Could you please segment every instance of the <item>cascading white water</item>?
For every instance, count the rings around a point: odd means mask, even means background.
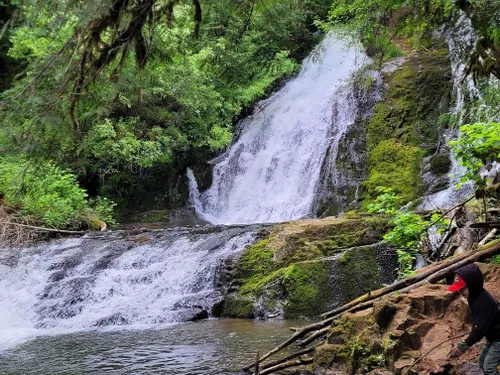
[[[456,126],[463,125],[466,112],[464,109],[466,104],[476,101],[482,97],[481,93],[470,76],[465,76],[466,61],[474,47],[476,36],[472,27],[470,19],[463,14],[458,20],[454,28],[450,29],[445,36],[449,47],[455,104],[450,113],[457,118],[457,122]],[[423,210],[442,209],[449,208],[460,202],[473,193],[473,186],[469,183],[457,188],[461,176],[465,173],[465,169],[458,162],[452,153],[451,158],[452,163],[449,175],[449,187],[446,189],[425,197],[423,202],[418,208]],[[458,137],[458,128],[449,130],[445,135],[445,140],[450,140]],[[430,239],[437,241],[434,245],[438,246],[441,236],[433,235]]]
[[[145,233],[134,235],[123,232],[108,233],[103,237],[64,240],[16,251],[0,250],[0,350],[28,337],[43,334],[55,334],[111,325],[124,325],[128,327],[147,326],[186,320],[203,309],[207,310],[221,298],[221,291],[214,286],[215,271],[222,261],[235,254],[254,241],[258,227],[236,227],[222,228],[214,227],[209,229],[180,229]]]
[[[333,103],[337,94],[347,80],[366,60],[366,56],[358,49],[328,35],[310,58],[306,59],[299,74],[275,94],[257,105],[255,114],[241,122],[239,136],[229,149],[214,165],[213,183],[210,189],[200,195],[191,172],[187,174],[190,180],[191,201],[202,218],[213,223],[248,223],[279,222],[302,217],[310,213],[325,151],[330,144],[327,140],[332,125]],[[335,136],[338,142],[353,116],[345,115],[337,118],[345,118],[346,123],[336,122],[337,130]],[[346,112],[353,110],[348,106],[339,106],[338,110]]]

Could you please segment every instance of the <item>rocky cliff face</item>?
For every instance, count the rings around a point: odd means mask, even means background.
[[[327,342],[316,349],[312,371],[316,375],[365,374],[402,374],[425,353],[432,351],[410,370],[410,374],[465,374],[473,370],[474,366],[466,365],[469,360],[475,362],[481,345],[476,345],[460,358],[450,361],[447,356],[456,341],[449,341],[431,351],[438,344],[463,332],[467,333],[471,327],[471,320],[466,300],[449,293],[446,285],[427,285],[409,293],[389,296],[376,303],[371,309],[344,316],[332,324],[328,336]],[[480,267],[486,278],[485,286],[496,298],[500,298],[500,266],[481,263]]]
[[[355,118],[340,140],[338,150],[329,147],[324,160],[317,191],[316,212],[319,216],[333,215],[357,207],[361,202],[365,206],[378,195],[377,187],[390,187],[400,196],[402,204],[415,200],[425,193],[436,192],[447,187],[447,175],[451,164],[448,151],[443,140],[443,133],[448,125],[440,120],[440,116],[448,112],[452,101],[452,77],[447,48],[436,48],[431,50],[412,53],[404,57],[385,64],[379,75],[367,70],[353,80],[354,89],[349,101],[357,109]],[[335,133],[336,119],[334,110],[331,133]]]

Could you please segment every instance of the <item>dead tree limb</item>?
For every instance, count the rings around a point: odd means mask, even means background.
[[[315,345],[301,350],[291,354],[279,360],[273,361],[261,366],[262,370],[268,369],[274,367],[290,360],[296,357],[314,352],[314,351],[318,345],[319,346],[322,342],[320,343]]]
[[[448,342],[462,337],[468,334],[468,332],[464,332],[460,334],[447,339],[439,343],[433,347],[421,356],[409,367],[404,372],[403,370],[403,374],[408,374],[411,369],[429,354],[435,350],[435,349],[444,344]]]
[[[476,223],[470,224],[470,227],[473,228],[500,228],[500,222],[484,222],[482,223]]]
[[[445,268],[429,276],[425,279],[417,283],[411,285],[399,291],[403,293],[410,291],[424,285],[428,283],[435,283],[443,279],[449,274],[466,265],[478,261],[488,258],[499,253],[500,253],[500,242],[497,242],[491,246],[487,247],[485,250],[479,251],[475,251],[471,256],[471,252],[467,253],[468,257],[452,264]]]
[[[64,234],[78,235],[82,235],[88,233],[85,231],[76,231],[64,230],[49,228],[30,225],[13,222],[6,222],[0,221],[0,226],[10,226],[10,225],[22,227],[30,229],[37,231],[48,232]]]
[[[416,275],[407,278],[383,288],[370,292],[344,305],[323,314],[321,316],[325,318],[335,316],[363,302],[369,301],[388,294],[414,284],[425,279],[429,276],[445,268],[470,256],[470,253],[465,253],[456,257],[437,263],[430,268],[425,269]]]
[[[480,246],[482,246],[489,242],[496,234],[498,230],[497,228],[494,228],[477,244]]]
[[[329,330],[329,326],[326,327],[315,332],[312,335],[297,343],[297,346],[302,347],[306,346],[317,339],[318,338],[327,334]]]
[[[271,367],[260,372],[260,375],[266,375],[271,373],[289,368],[311,363],[313,362],[313,357],[307,357],[305,358],[300,358],[293,360],[288,361],[276,366],[272,367]]]

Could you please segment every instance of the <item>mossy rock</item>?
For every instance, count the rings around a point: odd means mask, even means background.
[[[369,153],[369,178],[363,183],[364,191],[363,196],[364,208],[377,197],[376,187],[380,186],[392,188],[400,198],[399,204],[403,205],[417,198],[423,191],[421,172],[423,157],[433,153],[445,127],[439,120],[440,116],[448,111],[452,87],[452,79],[447,49],[440,49],[432,51],[419,52],[409,56],[400,68],[385,75],[384,80],[386,86],[381,101],[374,107],[374,113],[367,126],[367,149]],[[432,168],[443,175],[449,167],[444,157],[438,155]]]
[[[441,175],[447,174],[451,169],[451,160],[449,155],[447,154],[435,154],[430,160],[430,169],[432,173],[438,176]]]
[[[237,269],[237,277],[240,281],[240,293],[246,295],[259,295],[263,287],[274,281],[282,279],[291,270],[287,267],[303,262],[334,255],[349,247],[375,243],[380,241],[389,228],[389,224],[385,218],[374,216],[361,216],[353,213],[340,218],[331,218],[308,220],[301,220],[282,224],[276,227],[268,237],[245,249],[238,262]]]
[[[169,210],[152,210],[143,214],[141,218],[141,222],[144,223],[169,222],[168,221],[167,217],[168,211]]]
[[[337,263],[337,275],[334,276],[339,285],[338,287],[341,292],[341,303],[345,303],[373,290],[379,289],[382,285],[380,272],[375,251],[371,246],[366,246],[357,248],[349,249],[342,254]]]
[[[254,309],[254,301],[255,300],[238,296],[227,296],[224,301],[221,315],[224,317],[235,318],[250,319],[254,319],[253,307]]]
[[[332,324],[328,334],[327,344],[326,348],[330,349],[329,352],[319,351],[323,355],[314,357],[318,359],[318,365],[320,365],[320,359],[323,363],[328,359],[327,353],[338,362],[344,363],[351,373],[355,373],[358,369],[362,368],[365,372],[384,364],[383,348],[380,343],[381,339],[380,331],[378,325],[375,323],[370,311],[353,314],[346,314]]]
[[[423,187],[421,177],[421,164],[424,151],[417,147],[402,143],[395,139],[388,139],[380,142],[370,154],[370,173],[368,178],[363,184],[366,199],[365,206],[376,198],[378,195],[377,187],[388,187],[392,188],[401,201],[397,202],[402,205],[416,199],[423,191]]]
[[[332,292],[331,279],[331,269],[328,262],[314,261],[310,262],[297,263],[291,266],[284,273],[281,281],[286,297],[286,301],[284,307],[284,315],[287,319],[318,316],[328,309],[331,299]]]

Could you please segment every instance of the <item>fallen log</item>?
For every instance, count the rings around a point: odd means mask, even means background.
[[[297,343],[297,346],[302,347],[306,346],[317,339],[318,338],[328,333],[329,329],[329,326],[326,327],[317,331],[310,336],[301,341]]]
[[[64,234],[79,235],[83,235],[89,232],[85,231],[76,231],[64,230],[49,228],[30,225],[13,222],[0,222],[0,226],[7,226],[11,225],[25,228],[30,229],[37,231],[48,232]]]
[[[266,375],[271,373],[289,368],[311,363],[313,362],[313,357],[307,357],[305,358],[299,358],[295,360],[291,360],[283,363],[279,365],[260,371],[260,375]]]
[[[483,238],[478,244],[480,246],[482,246],[489,242],[496,234],[498,230],[497,228],[493,228],[488,234],[488,235]]]
[[[318,346],[323,343],[319,343],[319,344],[304,349],[291,354],[279,360],[277,360],[273,361],[261,366],[261,369],[264,370],[269,368],[274,367],[290,360],[296,357],[314,352],[317,346]]]
[[[407,292],[429,283],[436,283],[444,278],[449,274],[466,265],[472,263],[489,258],[494,255],[500,253],[500,242],[496,242],[494,245],[489,247],[484,250],[480,251],[476,251],[473,253],[465,253],[469,255],[469,256],[429,276],[425,279],[417,283],[411,285],[405,288],[400,290],[401,294]]]
[[[304,336],[309,332],[319,329],[323,328],[331,324],[335,319],[335,317],[331,317],[333,318],[326,319],[317,323],[312,324],[304,327],[300,330],[296,332],[291,336],[287,340],[270,351],[261,357],[260,360],[261,362],[280,351]],[[243,371],[247,371],[256,365],[253,363],[243,368]]]
[[[323,314],[320,316],[325,318],[335,316],[359,304],[388,294],[402,289],[425,279],[436,272],[446,267],[470,256],[470,253],[465,253],[460,255],[436,264],[429,268],[424,268],[421,272],[414,276],[409,277],[380,289],[370,292],[344,305]]]
[[[470,224],[470,227],[473,228],[500,228],[500,222],[496,221],[497,222],[488,222],[476,223]]]

